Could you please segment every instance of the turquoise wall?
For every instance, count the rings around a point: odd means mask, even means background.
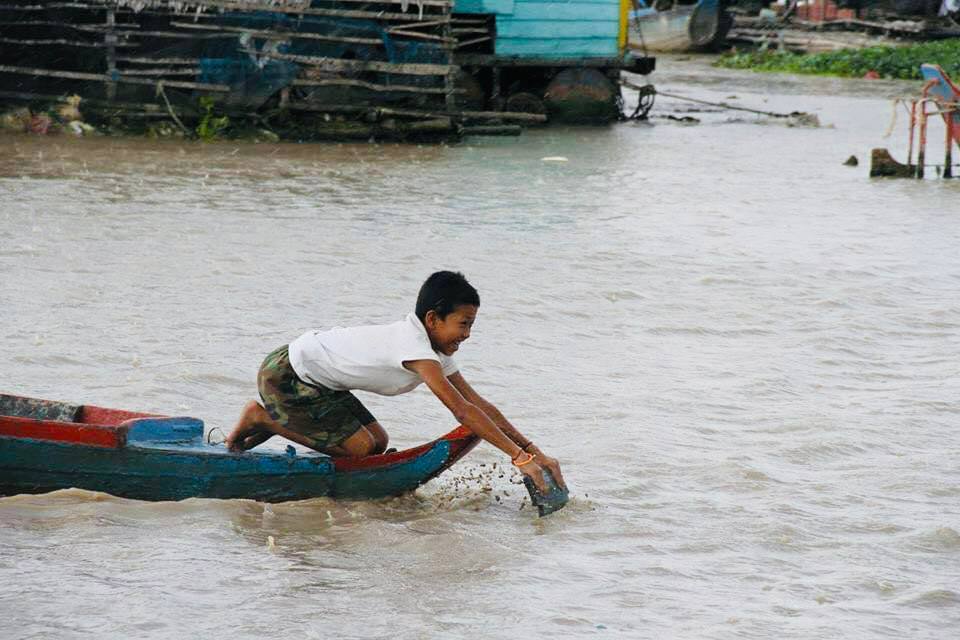
[[[590,57],[618,57],[618,44],[620,9],[620,0],[455,0],[454,11],[458,13],[483,13],[496,15],[497,37],[494,53],[505,56],[567,58]]]
[[[455,0],[454,5],[454,13],[474,13],[478,14],[483,13],[490,14],[511,13],[513,10],[514,0]]]

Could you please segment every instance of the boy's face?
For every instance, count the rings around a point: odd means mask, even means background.
[[[431,310],[427,312],[424,323],[433,348],[441,353],[450,356],[459,349],[459,344],[470,337],[470,333],[478,312],[478,307],[471,305],[459,305],[443,319],[439,318],[436,312]]]

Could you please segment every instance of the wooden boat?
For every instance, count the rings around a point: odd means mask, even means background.
[[[203,421],[189,417],[171,417],[0,394],[0,495],[43,492],[74,487],[142,500],[177,500],[193,497],[230,499],[243,498],[274,502],[325,496],[348,499],[384,498],[409,492],[443,472],[470,451],[479,440],[463,425],[432,442],[402,451],[359,458],[334,458],[318,452],[299,452],[289,445],[285,452],[254,450],[239,453],[229,452],[224,445],[205,443]]]
[[[937,111],[942,117],[947,128],[946,134],[948,139],[960,145],[960,89],[939,65],[931,64],[922,64],[920,68],[921,74],[925,82],[922,93],[923,97],[931,100],[937,105]]]
[[[631,13],[630,46],[633,50],[661,52],[678,52],[712,50],[721,45],[732,25],[733,21],[722,0],[634,0],[634,7]]]

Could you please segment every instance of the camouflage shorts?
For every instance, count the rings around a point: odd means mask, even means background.
[[[265,408],[274,420],[289,429],[312,439],[318,450],[338,445],[356,432],[359,428],[375,421],[374,417],[350,391],[337,391],[315,384],[307,384],[297,376],[289,362],[288,349],[286,345],[277,349],[268,355],[261,366],[258,375],[258,389]]]

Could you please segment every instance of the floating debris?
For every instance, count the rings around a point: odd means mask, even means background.
[[[6,112],[0,116],[0,131],[5,131],[18,133],[27,132],[32,115],[29,109],[23,107]]]
[[[787,127],[797,127],[820,128],[821,124],[817,115],[803,112],[794,112],[788,115]]]
[[[58,115],[63,122],[70,122],[82,120],[82,115],[79,110],[79,106],[82,100],[80,96],[76,95],[71,95],[64,100],[64,103],[57,107],[56,111]]]
[[[62,104],[51,106],[49,111],[32,111],[26,107],[17,108],[0,115],[0,132],[19,133],[31,133],[39,135],[46,135],[59,133],[63,131],[79,136],[93,135],[98,131],[91,125],[82,120],[82,115],[78,109],[81,99],[77,96],[70,96]]]
[[[683,124],[699,124],[701,121],[697,118],[690,116],[680,116],[668,115],[664,117],[669,120],[679,122]]]

